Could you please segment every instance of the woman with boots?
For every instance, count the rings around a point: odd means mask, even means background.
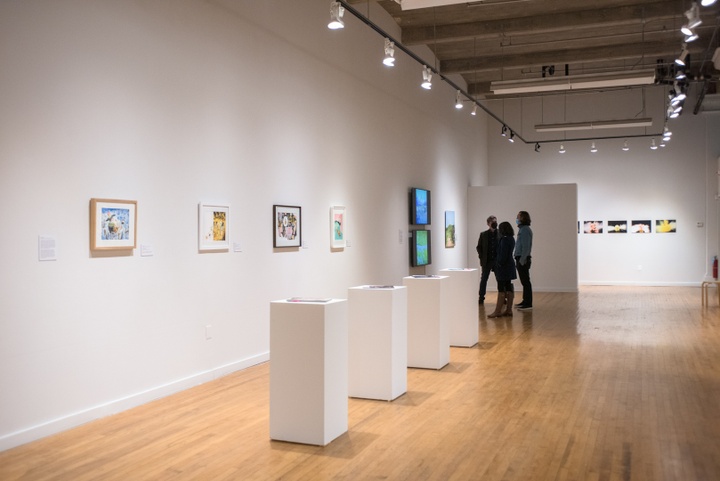
[[[488,318],[495,318],[503,316],[513,316],[512,310],[514,295],[514,291],[512,280],[517,278],[516,268],[513,256],[515,245],[514,234],[514,230],[509,222],[502,222],[498,227],[498,242],[496,251],[495,268],[494,269],[498,287],[498,294],[496,307],[494,312],[488,315]],[[502,309],[505,304],[505,310]]]

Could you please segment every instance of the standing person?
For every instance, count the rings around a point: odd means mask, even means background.
[[[496,307],[494,312],[487,316],[489,318],[494,318],[502,316],[512,316],[512,305],[514,297],[514,289],[512,280],[517,278],[515,264],[513,258],[513,254],[515,246],[514,234],[514,230],[509,222],[503,222],[499,225],[498,232],[498,239],[494,271],[498,287],[498,294]],[[503,304],[507,306],[503,312]]]
[[[480,262],[481,268],[481,276],[479,288],[479,304],[483,304],[485,299],[487,283],[490,275],[494,268],[497,243],[497,218],[491,214],[486,221],[488,228],[480,234],[476,248]]]
[[[529,273],[531,266],[531,254],[533,237],[533,233],[530,227],[531,223],[531,219],[529,213],[525,211],[520,211],[517,215],[516,222],[518,226],[518,231],[517,240],[514,253],[518,276],[523,287],[523,296],[522,301],[515,306],[520,310],[532,310],[533,304],[533,299],[532,286]]]

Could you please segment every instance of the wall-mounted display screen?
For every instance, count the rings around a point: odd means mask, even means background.
[[[417,188],[412,188],[410,194],[410,224],[415,225],[427,225],[431,224],[431,193],[429,190]]]
[[[427,230],[412,230],[411,255],[411,264],[415,267],[429,265],[431,262],[431,231]]]

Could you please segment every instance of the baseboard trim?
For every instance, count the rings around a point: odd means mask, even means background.
[[[219,378],[234,372],[260,364],[269,360],[269,351],[261,354],[237,361],[202,372],[141,392],[59,418],[25,429],[8,434],[0,437],[0,451],[4,451],[81,425],[107,416],[115,414]]]

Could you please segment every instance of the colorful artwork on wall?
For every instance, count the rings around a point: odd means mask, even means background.
[[[445,248],[454,248],[456,243],[455,232],[455,211],[445,211]]]

